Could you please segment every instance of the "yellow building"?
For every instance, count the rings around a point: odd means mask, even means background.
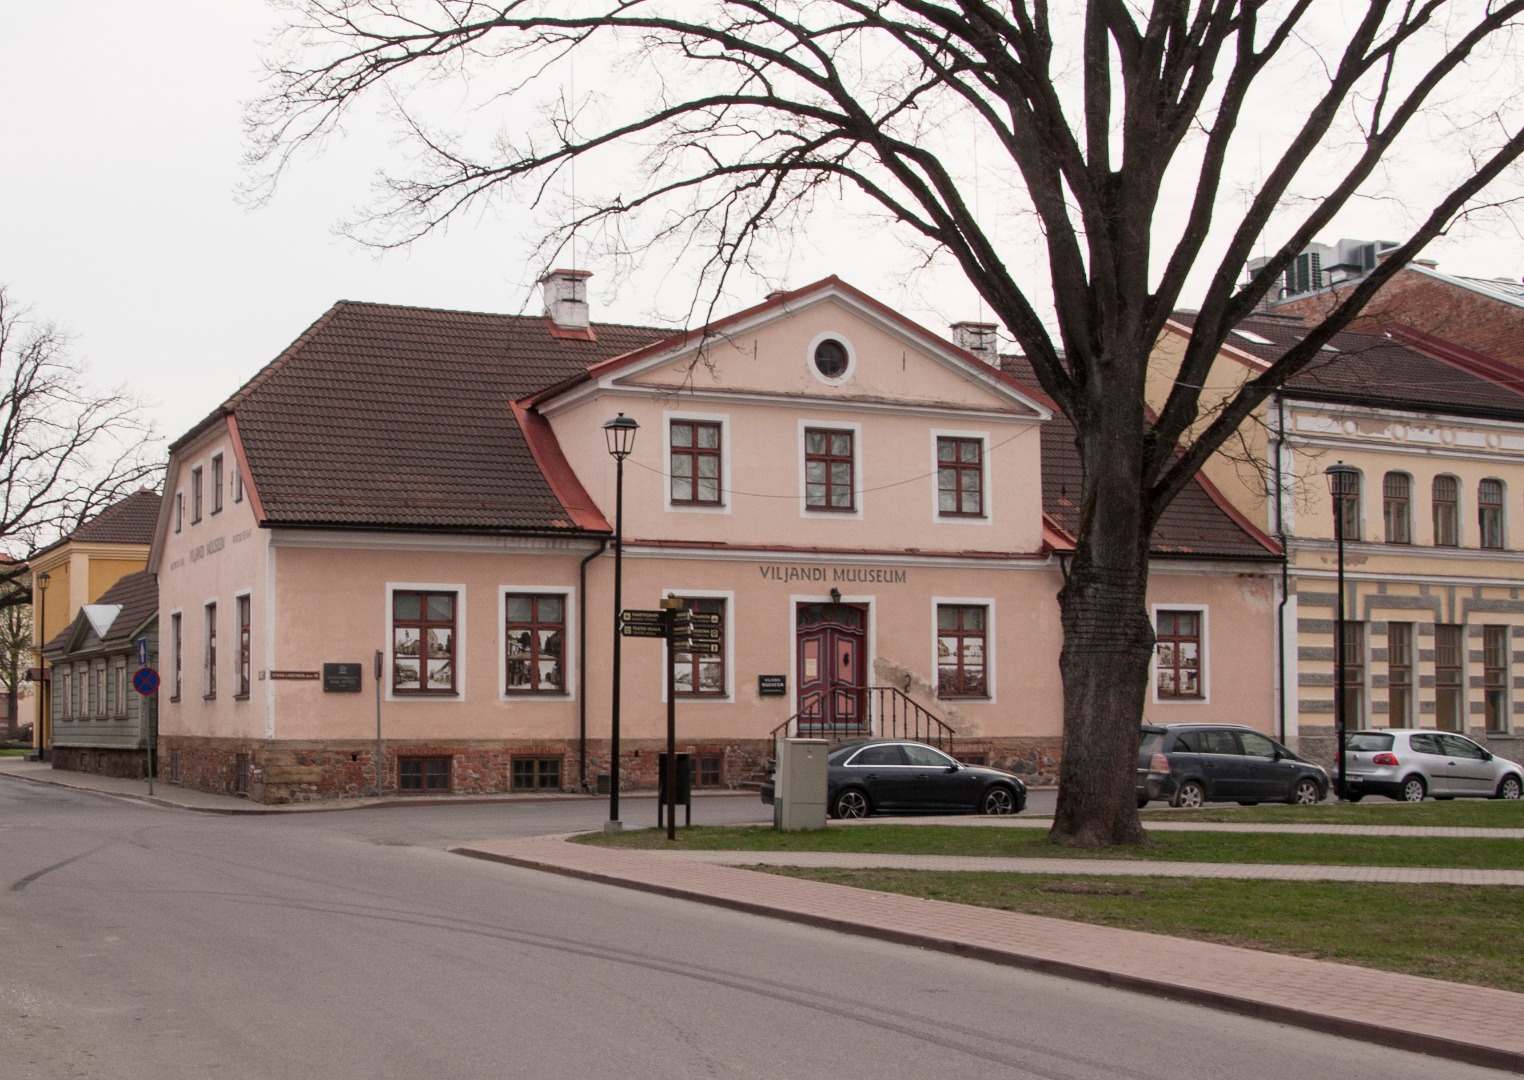
[[[37,648],[64,634],[84,605],[93,604],[125,576],[145,570],[160,506],[160,494],[144,488],[114,503],[58,541],[36,554],[30,561],[34,585],[33,636]],[[44,754],[52,747],[52,711],[47,681],[40,688],[33,744]]]
[[[1512,758],[1520,748],[1514,717],[1524,704],[1515,680],[1524,675],[1524,596],[1524,463],[1524,380],[1501,364],[1456,346],[1410,348],[1388,338],[1345,333],[1325,347],[1328,359],[1295,377],[1246,423],[1240,443],[1213,458],[1204,472],[1251,521],[1282,541],[1287,554],[1285,597],[1279,608],[1278,713],[1282,732],[1315,752],[1334,726],[1337,564],[1333,504],[1324,470],[1338,462],[1355,468],[1357,492],[1344,502],[1346,727],[1425,727],[1464,732]],[[1233,388],[1258,374],[1305,335],[1307,326],[1295,316],[1259,313],[1237,326],[1209,378],[1202,413]],[[1180,315],[1161,339],[1150,386],[1150,401],[1160,404],[1190,331],[1191,316]]]

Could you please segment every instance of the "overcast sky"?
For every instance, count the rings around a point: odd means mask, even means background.
[[[0,277],[15,298],[69,330],[96,384],[127,387],[147,402],[161,434],[172,440],[213,409],[339,298],[472,310],[539,313],[538,301],[526,303],[525,222],[506,214],[460,222],[449,233],[382,258],[332,234],[333,223],[365,201],[373,168],[395,152],[380,134],[361,130],[295,170],[263,209],[246,209],[235,196],[243,174],[241,104],[259,91],[259,45],[273,30],[276,13],[261,0],[83,0],[62,13],[54,4],[14,2],[0,4],[0,102],[4,103],[4,139],[0,151]],[[976,298],[954,273],[911,292],[902,283],[906,262],[880,243],[834,240],[801,245],[785,272],[792,287],[834,272],[942,333],[951,320],[980,317]],[[1428,251],[1444,271],[1516,279],[1524,274],[1524,245],[1511,235],[1445,240]],[[654,271],[611,296],[592,286],[594,319],[647,322],[651,295],[674,284]],[[1389,235],[1374,216],[1323,237]]]

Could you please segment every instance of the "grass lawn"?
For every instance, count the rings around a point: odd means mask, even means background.
[[[846,885],[1340,962],[1524,993],[1524,919],[1524,889],[1458,885],[1245,881],[1166,878],[1120,878],[767,867],[765,872]]]
[[[1145,825],[1154,821],[1185,821],[1292,824],[1389,825],[1468,827],[1524,827],[1524,801],[1459,799],[1451,801],[1430,800],[1416,804],[1388,802],[1337,805],[1325,804],[1310,807],[1270,804],[1247,807],[1226,806],[1187,811],[1159,809],[1143,811],[1140,815]]]
[[[1049,843],[1045,829],[921,825],[836,826],[820,831],[780,833],[767,826],[680,828],[676,846],[705,850],[816,851],[976,856],[1212,862],[1279,863],[1446,867],[1488,869],[1524,869],[1524,839],[1371,837],[1191,832],[1155,832],[1153,848],[1065,849]],[[663,830],[635,830],[608,837],[591,833],[579,841],[635,849],[663,849],[669,846]]]
[[[25,756],[31,752],[25,748],[0,748],[0,757],[20,757]]]

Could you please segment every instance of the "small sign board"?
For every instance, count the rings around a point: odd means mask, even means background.
[[[323,691],[345,693],[360,692],[362,688],[362,665],[357,662],[352,663],[324,663],[322,669]]]
[[[758,690],[759,696],[787,696],[787,676],[781,675],[758,675]]]
[[[316,681],[321,678],[321,674],[316,671],[282,670],[271,670],[268,677],[272,680],[307,680]]]
[[[622,636],[649,638],[665,638],[667,634],[665,626],[660,624],[654,625],[639,623],[626,623],[619,628]]]
[[[142,666],[134,674],[132,680],[134,690],[141,695],[149,696],[155,693],[159,686],[160,680],[156,671],[146,666]]]
[[[620,613],[620,622],[625,625],[655,625],[664,627],[666,623],[666,611],[656,610],[627,609]]]
[[[149,642],[147,637],[141,637],[136,640],[137,657],[138,663],[140,668],[146,668],[149,663]]]
[[[683,652],[701,655],[719,655],[722,647],[717,643],[705,642],[691,642],[685,639],[674,639],[671,646],[674,652]]]
[[[720,633],[717,628],[697,627],[693,627],[687,631],[685,636],[694,641],[705,641],[720,642]]]
[[[715,613],[710,613],[690,612],[687,617],[690,622],[696,626],[713,626],[717,627],[720,624],[721,616]]]

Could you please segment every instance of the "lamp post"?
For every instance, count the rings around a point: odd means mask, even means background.
[[[38,653],[38,706],[34,729],[39,760],[46,760],[51,725],[50,706],[50,683],[47,678],[46,666],[42,651],[47,639],[45,633],[45,597],[50,581],[50,574],[45,571],[35,576],[35,587],[41,592],[42,598],[38,605],[37,649]]]
[[[1337,587],[1334,658],[1335,668],[1335,719],[1337,778],[1337,797],[1342,801],[1346,796],[1345,749],[1346,714],[1345,612],[1344,549],[1344,525],[1348,504],[1358,498],[1360,471],[1339,461],[1325,470],[1332,499],[1337,566]]]
[[[610,817],[605,831],[616,832],[621,828],[619,816],[620,712],[621,684],[622,535],[623,469],[624,460],[632,451],[638,423],[621,412],[617,417],[606,422],[604,428],[608,451],[616,462],[616,512],[614,542],[613,633],[610,759]]]

